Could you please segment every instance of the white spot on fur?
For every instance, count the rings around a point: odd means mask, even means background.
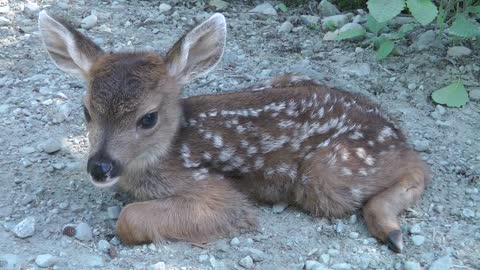
[[[288,128],[289,128],[295,125],[295,122],[291,120],[281,120],[278,124],[279,127],[283,129]]]
[[[201,113],[200,112],[199,117],[204,118],[208,117],[207,116],[205,113]]]
[[[183,166],[187,168],[194,168],[200,166],[200,162],[197,162],[193,161],[190,159],[191,155],[191,151],[187,144],[182,144],[180,152],[181,152],[181,156],[183,160]]]
[[[358,131],[354,131],[350,136],[349,134],[349,138],[355,140],[356,140],[360,139],[364,137],[363,133],[362,133]]]
[[[372,156],[368,155],[367,155],[365,159],[365,164],[367,164],[369,166],[373,166],[375,162],[375,160]]]
[[[233,156],[235,154],[235,150],[233,148],[229,147],[226,147],[222,149],[219,155],[219,159],[224,162],[230,160]]]
[[[208,116],[214,117],[217,116],[218,112],[215,110],[208,112]]]
[[[396,137],[396,136],[393,131],[390,127],[386,126],[380,132],[377,137],[377,141],[382,143],[383,142],[388,138],[391,137]]]
[[[348,160],[350,156],[350,154],[347,149],[343,148],[340,150],[340,154],[342,161],[348,161]]]
[[[249,146],[249,142],[244,139],[243,138],[240,142],[241,147],[245,149],[247,149]]]
[[[217,134],[215,134],[214,136],[213,134],[213,139],[214,147],[219,148],[223,147],[224,143],[223,145],[223,139],[221,135]]]
[[[256,168],[254,169],[261,169],[264,165],[264,158],[262,157],[257,157],[255,161],[254,167]]]
[[[329,146],[331,140],[329,139],[328,139],[323,142],[317,145],[317,148],[325,148]]]
[[[366,169],[364,168],[360,168],[358,173],[363,176],[367,176],[368,174]]]
[[[335,153],[333,154],[329,154],[328,157],[329,158],[327,162],[327,163],[329,166],[333,166],[335,165],[337,160],[336,158],[337,154]]]
[[[204,168],[194,171],[193,176],[194,179],[197,180],[203,180],[207,178],[208,174],[208,169]]]
[[[248,156],[252,156],[258,152],[258,151],[257,147],[253,146],[249,146],[247,150],[247,154]]]
[[[374,142],[370,140],[367,142],[369,146],[374,146]]]
[[[365,160],[367,156],[366,152],[364,148],[356,148],[355,153],[356,151],[356,155],[360,158]]]
[[[352,188],[351,191],[352,197],[357,201],[359,201],[363,199],[363,193],[361,189],[357,188]]]
[[[209,152],[205,152],[202,154],[202,158],[206,161],[210,161],[212,160],[212,156]]]
[[[266,134],[262,136],[260,143],[262,148],[262,152],[264,153],[268,153],[279,149],[283,147],[283,145],[289,141],[288,137],[284,135],[277,137],[273,137],[267,134]]]
[[[344,176],[348,176],[352,175],[352,171],[350,169],[346,168],[342,168],[341,171],[342,175]]]
[[[237,133],[242,134],[246,131],[246,128],[241,125],[238,125],[236,128]]]
[[[302,175],[302,176],[301,180],[303,184],[306,184],[310,182],[310,178],[306,175]]]

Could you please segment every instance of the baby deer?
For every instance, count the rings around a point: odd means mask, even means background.
[[[295,205],[317,216],[341,217],[360,208],[371,233],[398,253],[403,249],[402,234],[397,215],[417,201],[424,190],[430,172],[417,154],[409,148],[404,135],[372,102],[361,96],[325,87],[310,79],[290,74],[274,79],[266,85],[234,93],[180,98],[182,87],[191,80],[212,70],[223,57],[226,35],[226,23],[223,15],[215,14],[183,36],[164,57],[152,52],[105,52],[89,39],[68,25],[52,18],[43,10],[39,16],[39,27],[42,40],[52,60],[61,70],[84,77],[88,87],[83,103],[89,135],[90,151],[87,168],[94,185],[105,187],[117,184],[140,201],[126,206],[119,217],[116,228],[120,238],[126,245],[171,239],[204,242],[244,229],[256,227],[256,217],[248,198],[271,203],[283,201]]]

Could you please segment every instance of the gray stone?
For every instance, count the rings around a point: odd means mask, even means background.
[[[85,260],[86,264],[90,267],[103,267],[104,265],[104,261],[102,257],[94,255],[92,255],[85,258]]]
[[[340,14],[342,15],[337,15],[326,17],[323,19],[321,21],[323,29],[334,30],[332,29],[337,29],[345,25],[348,21],[348,17],[346,15]]]
[[[322,254],[320,257],[322,261],[324,264],[328,264],[330,260],[330,255],[328,254]]]
[[[90,227],[87,223],[82,222],[76,226],[75,231],[76,231],[74,237],[82,241],[89,241],[93,239],[92,229]]]
[[[208,261],[209,259],[209,255],[207,254],[201,254],[198,259],[200,263],[203,263]]]
[[[431,30],[429,30],[419,35],[418,36],[416,40],[411,46],[415,49],[421,51],[425,50],[431,47],[433,43],[434,43],[436,39],[436,35],[435,31]]]
[[[35,231],[35,218],[31,216],[26,218],[16,225],[12,230],[16,237],[21,238],[25,238],[29,237],[33,235]]]
[[[28,1],[25,3],[24,10],[24,11],[27,16],[34,17],[37,15],[40,9],[40,8],[36,2],[32,2]]]
[[[93,14],[92,14],[82,19],[81,23],[81,27],[88,30],[95,26],[98,20],[97,16]]]
[[[277,203],[272,206],[272,212],[277,214],[283,212],[288,206],[288,204],[283,202],[279,202],[281,203]]]
[[[43,149],[46,153],[51,154],[55,153],[61,150],[62,144],[61,146],[61,142],[55,139],[50,139],[43,143]]]
[[[2,16],[0,16],[0,26],[7,26],[11,24],[11,21],[8,19]]]
[[[357,239],[359,237],[359,233],[357,232],[350,232],[349,234],[349,238],[353,239]]]
[[[472,51],[468,48],[463,46],[453,46],[448,49],[447,54],[448,56],[456,58],[470,55]]]
[[[31,154],[35,152],[36,151],[34,147],[28,146],[24,146],[20,148],[19,151],[22,154]]]
[[[360,259],[360,266],[359,264],[360,269],[368,269],[370,264],[371,259],[370,258],[366,256],[362,256]]]
[[[355,30],[361,30],[365,28],[361,25],[357,23],[347,23],[338,30],[338,34],[340,34],[348,31]],[[356,37],[351,39],[352,40],[360,40],[364,38],[364,36],[360,36]]]
[[[7,269],[17,269],[19,265],[18,262],[18,256],[13,254],[3,254],[5,255],[0,255],[0,267],[4,267]]]
[[[308,26],[309,25],[316,24],[320,21],[320,17],[319,16],[305,15],[301,15],[301,19],[304,24]]]
[[[172,7],[168,4],[163,3],[161,4],[160,4],[159,8],[159,12],[162,13],[166,12],[172,9]]]
[[[275,16],[278,15],[274,7],[269,3],[263,3],[250,10],[249,12],[254,13],[258,13],[266,15],[271,15]]]
[[[98,250],[102,252],[103,253],[108,253],[110,249],[110,247],[111,247],[109,242],[103,239],[99,241],[97,245]]]
[[[151,265],[147,268],[150,270],[166,270],[166,266],[165,262],[158,262],[158,263]]]
[[[404,270],[420,270],[422,269],[419,263],[415,261],[406,261],[404,265]]]
[[[294,27],[292,23],[288,21],[284,21],[286,22],[282,23],[278,30],[279,32],[283,32],[286,33],[290,32],[293,28]]]
[[[249,269],[253,267],[253,259],[249,256],[247,256],[243,258],[237,263],[244,268]]]
[[[413,235],[411,238],[412,241],[415,246],[421,246],[425,241],[425,237],[422,235]]]
[[[431,270],[449,270],[453,262],[452,258],[449,256],[444,256],[439,258],[432,263],[428,269]]]
[[[340,13],[340,12],[337,7],[333,4],[326,0],[323,0],[319,3],[318,8],[319,10],[321,15],[324,16],[330,16],[335,15]]]
[[[368,63],[359,63],[357,64],[353,64],[343,68],[342,70],[347,73],[351,75],[354,75],[360,77],[365,77],[369,75],[371,71],[370,66]]]
[[[413,225],[410,229],[410,233],[413,234],[421,234],[422,230],[421,231],[421,226],[418,224]]]
[[[120,214],[121,210],[121,207],[119,206],[111,206],[113,207],[108,207],[107,210],[108,217],[111,219],[117,219]]]
[[[114,245],[115,246],[119,245],[121,244],[120,240],[116,237],[114,237],[110,240],[110,244]]]
[[[429,148],[429,142],[426,140],[414,140],[413,142],[414,148],[416,151],[423,152],[427,151]]]
[[[40,267],[46,268],[49,267],[53,266],[57,261],[57,258],[54,256],[50,254],[40,254],[42,255],[38,255],[35,259],[35,263]]]
[[[336,39],[338,35],[338,31],[330,31],[326,32],[323,38],[323,40],[329,41],[333,40],[337,40]]]
[[[3,6],[0,6],[0,14],[4,14],[9,12],[10,10],[10,6],[9,8],[8,2],[6,2],[7,4]]]
[[[230,245],[235,246],[241,245],[240,244],[240,240],[236,237],[235,237],[231,239],[230,244]]]
[[[313,260],[307,260],[304,266],[306,270],[327,270],[328,268],[323,264],[317,261]]]
[[[476,101],[480,101],[480,89],[474,89],[469,92],[469,96],[471,100]]]
[[[0,104],[0,114],[3,114],[8,112],[10,108],[10,105],[6,104],[2,104],[1,106]]]
[[[252,248],[245,248],[241,250],[243,251],[243,253],[248,255],[251,256],[254,261],[257,262],[265,260],[266,256],[266,254],[262,251],[258,249]]]
[[[331,266],[331,268],[335,270],[348,270],[352,269],[351,265],[347,263],[338,263]]]
[[[466,208],[462,210],[462,215],[467,218],[471,218],[475,217],[475,212],[473,210]]]

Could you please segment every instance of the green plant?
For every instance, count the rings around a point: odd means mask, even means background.
[[[469,100],[467,92],[461,80],[458,80],[443,88],[437,90],[432,93],[432,98],[435,102],[440,104],[444,104],[450,107],[460,107],[465,105]]]

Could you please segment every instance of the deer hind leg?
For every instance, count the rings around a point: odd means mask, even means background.
[[[398,215],[416,202],[424,191],[427,178],[425,168],[417,166],[410,169],[400,177],[398,181],[385,190],[374,196],[363,206],[363,215],[369,230],[373,235],[388,245],[390,249],[396,252],[401,252],[403,248],[403,242],[401,229],[398,219]]]

